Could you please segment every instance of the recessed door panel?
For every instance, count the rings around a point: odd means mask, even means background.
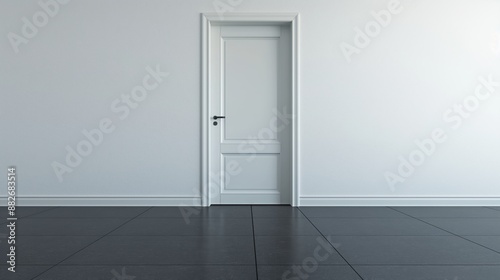
[[[242,155],[226,154],[223,159],[223,163],[225,172],[223,194],[230,193],[262,193],[262,191],[266,191],[270,193],[279,193],[278,170],[278,166],[279,154],[261,154],[252,156]]]
[[[278,38],[223,38],[223,88],[222,103],[227,118],[225,124],[225,139],[234,140],[242,140],[252,136],[260,137],[259,130],[268,127],[271,120],[275,117],[274,113],[277,107],[277,68]],[[264,135],[270,139],[277,139],[276,131],[272,131],[272,135]]]

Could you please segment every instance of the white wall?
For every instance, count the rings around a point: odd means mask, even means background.
[[[23,17],[30,19],[41,9],[37,1],[18,1],[0,0],[0,122],[0,168],[17,165],[19,205],[173,205],[199,203],[200,173],[200,12],[215,12],[214,3],[228,3],[224,0],[87,1],[75,0],[60,6],[60,10],[24,44],[20,44],[17,55],[7,37],[10,32],[22,35]],[[387,9],[388,0],[341,1],[337,0],[243,0],[234,2],[233,12],[299,12],[301,17],[301,143],[301,204],[306,205],[397,205],[451,204],[476,205],[500,204],[500,87],[495,87],[496,93],[482,101],[458,129],[452,129],[455,122],[446,122],[442,116],[448,109],[474,93],[479,77],[495,73],[500,81],[500,2],[492,0],[467,1],[463,0],[419,1],[404,0],[389,24],[348,62],[340,47],[342,43],[354,44],[355,27],[363,28],[374,18],[369,12]],[[63,174],[60,183],[51,165],[55,160],[64,164],[67,144],[73,148],[84,139],[81,130],[97,128],[102,118],[110,118],[116,128],[70,173]],[[399,156],[407,157],[416,147],[414,140],[429,137],[434,128],[442,128],[448,137],[405,181],[390,188],[384,177],[385,171],[398,174]],[[146,66],[157,67],[171,74],[122,121],[110,108],[112,101],[139,85],[147,74]],[[6,182],[6,170],[0,172],[0,182]],[[2,187],[0,193],[5,198],[7,187]]]

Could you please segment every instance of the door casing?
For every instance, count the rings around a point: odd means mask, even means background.
[[[211,28],[214,25],[232,25],[236,24],[241,25],[272,25],[276,24],[283,25],[289,25],[291,30],[292,72],[291,82],[292,118],[291,160],[292,170],[291,175],[291,203],[294,207],[299,206],[299,163],[299,52],[299,13],[279,13],[275,14],[265,13],[228,13],[223,16],[215,13],[202,13],[202,74],[201,72],[202,95],[201,122],[202,120],[201,167],[201,202],[202,206],[211,206],[211,192],[209,188],[210,182],[210,161],[209,157],[210,153],[210,140],[209,129],[212,121],[209,115],[209,100],[211,95],[210,88],[210,66],[211,60],[210,56]]]

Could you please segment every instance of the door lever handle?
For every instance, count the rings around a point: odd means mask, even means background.
[[[226,117],[224,116],[215,116],[214,114],[213,119],[215,120],[219,119],[223,119]]]

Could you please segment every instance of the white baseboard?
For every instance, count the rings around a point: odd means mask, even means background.
[[[201,206],[201,197],[183,196],[18,196],[16,199],[16,206]],[[0,205],[3,206],[7,205],[7,200],[6,196],[0,196]]]
[[[500,206],[500,196],[479,197],[448,196],[300,196],[300,206]]]
[[[301,196],[299,202],[299,206],[500,206],[500,197],[496,196],[486,197],[470,197],[456,196],[452,197],[436,196],[339,196]],[[201,197],[185,196],[18,196],[16,199],[16,206],[201,206]],[[6,206],[7,202],[6,196],[0,196],[0,206]]]

